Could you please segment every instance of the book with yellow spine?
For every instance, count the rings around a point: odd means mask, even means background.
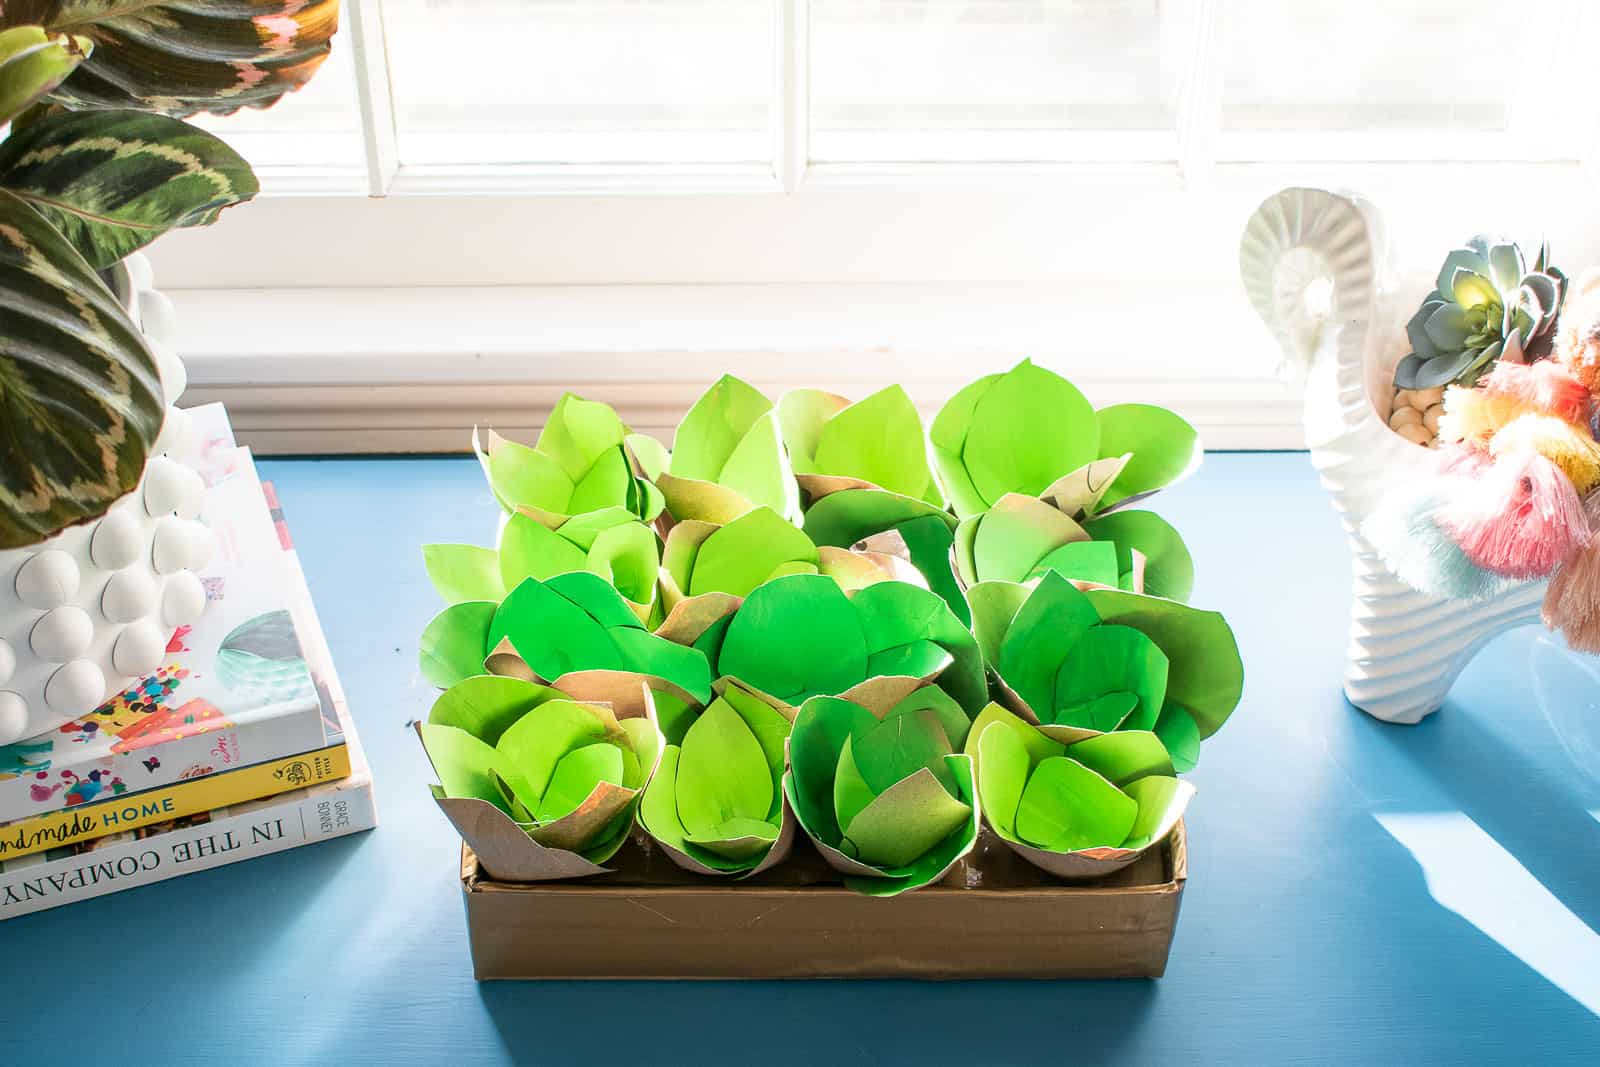
[[[152,790],[115,797],[104,801],[0,825],[0,862],[34,853],[230,806],[349,777],[352,763],[345,743]]]

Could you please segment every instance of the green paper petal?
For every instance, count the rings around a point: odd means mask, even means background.
[[[921,419],[902,387],[894,384],[834,414],[822,427],[814,454],[815,472],[858,478],[886,490],[920,500],[926,492],[932,476],[928,469]]]
[[[973,564],[977,579],[1019,581],[1027,577],[1044,557],[1062,545],[1089,540],[1089,534],[1069,517],[1039,499],[1008,493],[990,511],[978,519],[972,547]]]
[[[865,779],[854,759],[853,748],[853,737],[845,737],[833,781],[832,794],[834,816],[840,828],[847,828],[861,811],[871,804],[877,793]]]
[[[1157,406],[1142,404],[1120,404],[1101,409],[1097,414],[1100,433],[1100,456],[1107,457],[1131,453],[1133,458],[1104,497],[1104,505],[1109,507],[1126,498],[1160,489],[1181,479],[1198,465],[1202,450],[1198,434],[1192,425],[1171,411]]]
[[[1126,724],[1127,729],[1148,730],[1154,727],[1164,701],[1168,678],[1168,659],[1156,643],[1140,631],[1129,627],[1105,624],[1091,629],[1075,642],[1061,662],[1056,679],[1051,722],[1107,731]],[[1138,702],[1117,700],[1116,722],[1098,719],[1092,709],[1105,696],[1131,693]]]
[[[1099,428],[1092,408],[1079,391],[1061,376],[1025,361],[996,380],[977,401],[961,453],[962,461],[982,499],[994,503],[1010,492],[1036,497],[1059,477],[1099,457]]]
[[[1176,772],[1185,773],[1194,769],[1198,761],[1201,744],[1200,730],[1194,720],[1184,708],[1169,700],[1164,707],[1154,731],[1166,749]]]
[[[586,559],[583,550],[536,520],[522,513],[512,513],[502,531],[499,552],[499,575],[505,589],[514,589],[525,580],[531,578],[543,581],[558,574],[584,568]]]
[[[573,749],[603,740],[607,732],[606,723],[593,709],[571,700],[553,700],[534,708],[509,727],[495,745],[502,758],[502,774],[520,802],[531,812],[537,809],[558,762]]]
[[[990,722],[978,739],[977,786],[984,814],[997,833],[1008,839],[1016,839],[1015,816],[1034,761],[1024,739],[1015,728],[1004,722]]]
[[[936,715],[930,709],[891,715],[857,738],[847,751],[852,751],[856,766],[871,793],[877,795],[919,770],[927,769],[946,790],[954,791],[955,785],[943,758],[954,751]]]
[[[678,771],[677,798],[678,815],[691,838],[715,835],[716,828],[732,818],[764,820],[771,808],[774,790],[770,767],[763,749],[743,718],[725,700],[713,700],[685,735]]]
[[[1127,839],[1138,812],[1137,802],[1093,771],[1066,757],[1053,757],[1038,764],[1031,773],[1018,806],[1015,826],[1017,835],[1024,842],[1049,851],[1064,852],[1097,847],[1119,847]]]
[[[1150,775],[1173,775],[1174,769],[1166,748],[1154,732],[1140,730],[1124,730],[1087,739],[1067,747],[1066,755],[1099,774],[1121,788]]]
[[[519,679],[484,674],[461,680],[443,692],[432,706],[428,718],[430,724],[460,728],[492,746],[512,724],[535,707],[550,700],[563,698],[559,691]]]
[[[1109,623],[1131,626],[1149,635],[1170,659],[1167,698],[1183,707],[1193,717],[1202,738],[1210,736],[1220,728],[1238,704],[1243,691],[1243,667],[1235,637],[1221,614],[1197,609],[1171,600],[1110,590],[1092,590],[1086,594],[1102,619]]]
[[[1018,610],[1000,644],[998,670],[1002,677],[1042,720],[1046,720],[1055,707],[1056,675],[1069,649],[1101,621],[1091,601],[1058,574],[1046,573]]]
[[[1087,520],[1084,528],[1097,540],[1115,543],[1120,578],[1128,576],[1132,569],[1131,551],[1136,550],[1146,557],[1144,594],[1186,601],[1192,592],[1194,581],[1194,564],[1185,544],[1175,528],[1153,512],[1137,510],[1122,510]]]
[[[846,741],[873,728],[879,722],[869,711],[848,701],[832,697],[815,697],[803,704],[796,716],[789,743],[790,799],[796,815],[809,835],[836,847],[841,835],[833,803],[833,782]]]
[[[1054,550],[1041,559],[1025,577],[1032,579],[1050,570],[1070,580],[1092,582],[1117,588],[1124,572],[1119,565],[1117,545],[1104,541],[1083,541],[1066,544]]]
[[[450,604],[471,601],[497,601],[504,596],[505,588],[500,578],[498,557],[495,550],[480,546],[463,544],[429,544],[423,546],[424,564],[430,580],[443,599]]]
[[[488,638],[498,607],[495,603],[474,601],[451,605],[434,617],[427,625],[419,641],[419,665],[422,674],[432,685],[444,689],[467,677],[485,673],[484,664]]]
[[[699,547],[692,564],[687,592],[690,596],[712,592],[723,592],[736,596],[747,596],[785,564],[799,562],[809,564],[814,569],[817,562],[817,550],[806,535],[768,507],[759,507],[748,512],[729,524],[709,533]]]
[[[799,703],[811,695],[839,693],[865,678],[867,650],[856,611],[835,582],[819,575],[799,575],[780,578],[755,589],[732,618],[718,656],[718,673],[733,676],[762,691],[790,703]]]
[[[562,514],[567,514],[575,485],[555,460],[521,444],[491,435],[486,467],[492,490],[508,510],[524,505]]]
[[[458,799],[481,799],[500,808],[505,807],[494,777],[500,758],[496,749],[461,729],[448,725],[420,724],[419,731],[424,748],[439,780],[445,796]]]
[[[623,750],[611,744],[600,743],[583,746],[567,753],[558,760],[535,813],[539,823],[552,822],[573,812],[586,800],[601,781],[621,786],[624,774]]]
[[[600,402],[584,400],[571,393],[565,393],[559,399],[537,440],[536,449],[553,459],[573,483],[580,483],[603,453],[622,444],[625,433],[621,420],[610,406]]]
[[[1123,847],[1134,849],[1148,847],[1166,836],[1181,817],[1193,792],[1193,787],[1173,777],[1151,776],[1132,783],[1126,787],[1126,794],[1137,803],[1137,815]]]

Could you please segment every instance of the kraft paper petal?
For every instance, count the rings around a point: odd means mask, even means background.
[[[613,670],[587,670],[566,673],[550,683],[550,688],[580,703],[607,705],[618,721],[630,718],[654,719],[656,715],[655,700],[657,690],[673,694],[686,702],[693,702],[693,697],[686,691],[666,679],[634,672]]]
[[[1079,519],[1093,514],[1115,481],[1132,459],[1132,453],[1125,453],[1119,456],[1111,456],[1093,461],[1059,478],[1040,494],[1040,499],[1073,519]]]
[[[1112,456],[1131,453],[1133,458],[1105,496],[1106,506],[1114,506],[1131,497],[1146,495],[1182,480],[1197,468],[1203,457],[1203,446],[1194,427],[1175,413],[1153,405],[1130,403],[1110,406],[1095,413],[1099,424],[1101,456]]]
[[[1086,521],[1085,528],[1097,541],[1109,541],[1116,545],[1120,577],[1125,578],[1124,587],[1131,587],[1134,567],[1133,553],[1144,556],[1144,590],[1147,594],[1186,602],[1194,586],[1194,565],[1189,551],[1175,528],[1153,512],[1138,510],[1119,510]]]
[[[519,679],[488,674],[466,678],[447,689],[435,700],[427,719],[430,724],[455,727],[464,730],[491,746],[496,744],[506,729],[538,704],[564,696],[556,689]]]
[[[489,877],[504,882],[537,882],[568,879],[608,873],[612,870],[570,851],[546,847],[531,839],[525,829],[494,805],[478,799],[450,799],[434,787],[434,797],[437,805],[473,852]]]
[[[658,636],[678,644],[693,645],[711,625],[735,613],[743,602],[743,598],[719,593],[684,599],[672,607],[654,632]]]
[[[719,524],[726,524],[756,505],[751,500],[736,490],[712,482],[681,477],[668,473],[660,476],[655,483],[663,496],[666,508],[676,521],[699,520]]]
[[[845,830],[844,841],[854,847],[859,859],[883,870],[908,866],[968,821],[973,807],[952,796],[929,769],[922,768],[895,783],[880,793],[856,815]]]
[[[490,650],[485,659],[485,667],[490,674],[517,679],[543,685],[549,681],[536,673],[520,656],[508,638],[501,638]]]
[[[858,477],[810,472],[806,473],[795,472],[796,482],[808,506],[813,506],[829,495],[847,490],[876,491],[888,491],[868,480]]]
[[[443,599],[450,604],[473,601],[497,601],[505,595],[505,588],[499,573],[499,561],[495,550],[480,546],[465,544],[428,544],[423,546],[424,565],[430,580]]]
[[[1122,592],[1093,590],[1085,594],[1105,622],[1135,627],[1150,636],[1170,659],[1167,699],[1181,705],[1194,719],[1202,738],[1212,736],[1225,722],[1241,700],[1243,688],[1243,668],[1236,639],[1222,615],[1161,598]]]
[[[531,828],[529,834],[534,841],[548,848],[581,851],[597,838],[605,828],[627,811],[639,795],[640,790],[627,788],[602,780],[576,809],[558,819]]]
[[[434,686],[445,689],[466,677],[485,673],[485,652],[491,627],[498,605],[488,601],[471,601],[451,605],[434,617],[427,625],[419,641],[419,664],[422,675]]]

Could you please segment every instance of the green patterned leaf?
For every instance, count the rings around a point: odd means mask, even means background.
[[[11,0],[0,12],[0,28],[39,23],[53,32],[68,32],[88,38],[94,45],[93,55],[52,96],[77,110],[134,108],[179,116],[203,112],[229,114],[243,107],[266,107],[309,80],[329,53],[331,39],[338,27],[339,0],[233,0],[227,3],[162,2],[158,0]]]
[[[0,145],[0,184],[28,202],[76,246],[93,268],[104,269],[173,228],[210,225],[226,207],[251,199],[260,188],[248,164],[217,137],[177,119],[135,111],[93,111],[52,114],[15,132]]]
[[[93,48],[89,39],[62,34],[51,35],[40,26],[15,26],[0,32],[0,123],[11,121],[35,102],[58,87],[67,76],[72,73]]]
[[[67,526],[92,519],[136,485],[165,413],[155,362],[125,311],[80,255],[40,215],[17,197],[0,189],[0,549],[40,542]]]

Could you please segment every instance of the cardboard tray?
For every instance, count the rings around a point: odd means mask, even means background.
[[[942,883],[890,898],[870,898],[844,888],[806,840],[797,841],[792,857],[769,872],[743,881],[717,881],[682,872],[640,834],[612,861],[616,873],[576,882],[508,883],[489,880],[470,849],[463,848],[461,875],[475,974],[478,979],[918,978],[922,979],[1159,977],[1165,969],[1187,875],[1185,829],[1181,821],[1167,840],[1121,871],[1095,883],[1072,885],[1057,881],[1020,860],[984,828],[972,855]]]

